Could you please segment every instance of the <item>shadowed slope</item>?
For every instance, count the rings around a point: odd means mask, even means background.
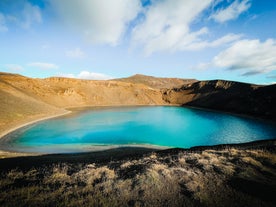
[[[254,116],[263,118],[267,119],[276,120],[276,85],[272,85],[266,86],[249,84],[230,81],[216,80],[211,81],[201,81],[191,84],[182,86],[181,88],[176,88],[168,90],[163,92],[163,99],[169,103],[176,104],[192,106],[223,111]]]

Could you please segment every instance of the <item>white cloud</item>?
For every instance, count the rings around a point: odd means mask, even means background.
[[[251,6],[251,1],[249,0],[236,0],[226,8],[225,9],[221,9],[216,12],[212,15],[209,17],[217,22],[223,23],[224,22],[238,18],[239,15],[244,12],[248,10]]]
[[[209,6],[212,0],[202,0],[200,4],[193,0],[189,0],[185,1],[179,0],[172,1],[168,0],[162,1],[153,1],[153,4],[147,8],[144,12],[145,20],[139,25],[135,27],[132,34],[133,36],[132,38],[134,43],[138,43],[144,45],[146,54],[148,55],[156,51],[171,50],[175,50],[179,47],[184,47],[188,44],[192,42],[197,41],[198,37],[206,33],[207,32],[206,27],[200,30],[192,33],[190,32],[189,25],[203,10]]]
[[[6,25],[6,20],[5,16],[1,13],[0,14],[0,32],[7,32],[8,31],[8,27]]]
[[[78,73],[78,78],[83,79],[88,79],[99,80],[103,80],[112,79],[112,77],[105,74],[99,73],[95,73],[87,71],[81,71],[79,75]]]
[[[33,63],[29,63],[28,66],[33,67],[35,67],[39,69],[58,69],[59,67],[55,64],[51,63],[39,62],[31,62]]]
[[[93,80],[106,80],[114,78],[110,76],[105,74],[100,73],[96,73],[87,71],[81,71],[78,75],[70,74],[60,74],[59,76],[63,77],[74,78],[84,79]]]
[[[66,53],[66,57],[67,56],[71,58],[83,58],[85,57],[85,53],[79,48],[74,48],[76,49],[66,51],[65,55]]]
[[[75,75],[70,73],[70,74],[61,73],[57,75],[60,77],[72,78],[76,78],[76,76]]]
[[[7,31],[8,31],[11,25],[15,25],[20,27],[24,29],[30,29],[32,25],[42,23],[42,18],[41,11],[39,7],[35,5],[33,5],[27,1],[23,1],[18,3],[18,8],[20,12],[13,12],[5,14],[0,13],[0,32]]]
[[[220,47],[219,46],[234,42],[235,41],[241,38],[242,35],[234,34],[228,34],[220,38],[213,41],[206,41],[202,40],[197,42],[191,42],[190,44],[186,45],[185,49],[188,50],[198,50],[206,48]]]
[[[172,52],[176,51],[193,50],[199,50],[211,47],[217,47],[234,41],[240,38],[240,35],[228,34],[218,39],[210,41],[203,38],[210,32],[207,27],[203,27],[195,31],[191,31],[190,25],[199,18],[203,11],[210,7],[215,0],[203,0],[198,3],[198,1],[190,0],[182,1],[184,0],[175,0],[173,1],[167,0],[161,1],[153,1],[151,6],[144,10],[144,20],[133,29],[132,34],[132,40],[133,46],[139,47],[141,44],[144,48],[145,54],[149,55],[155,52],[162,51],[168,51]]]
[[[93,43],[101,43],[114,45],[118,44],[118,43],[124,34],[129,23],[132,20],[136,17],[139,12],[141,8],[140,1],[138,0],[110,0],[106,1],[100,0],[89,0],[91,1],[83,0],[50,0],[51,4],[54,9],[63,19],[66,23],[76,29],[87,38],[87,40]]]
[[[245,71],[242,75],[246,76],[259,74],[268,72],[276,70],[276,39],[268,39],[262,43],[259,39],[251,40],[245,39],[236,42],[231,46],[225,50],[221,52],[213,58],[212,62],[208,63],[201,63],[197,68],[208,68],[212,67],[225,68],[231,70],[243,70]]]
[[[101,44],[117,45],[127,32],[130,31],[131,45],[135,47],[142,47],[147,56],[155,52],[162,51],[167,51],[171,52],[189,50],[201,50],[206,48],[215,47],[231,43],[240,38],[240,35],[230,34],[226,34],[216,39],[208,40],[209,29],[205,27],[199,28],[195,30],[191,29],[191,24],[204,16],[204,11],[212,6],[216,5],[222,0],[201,0],[200,2],[193,0],[161,0],[152,0],[150,4],[143,8],[140,0],[89,0],[91,1],[83,0],[76,1],[74,0],[50,0],[50,4],[52,8],[65,23],[78,32],[86,37],[86,39],[92,43]],[[237,11],[234,15],[238,12],[243,12],[245,7],[250,5],[249,0],[240,1],[236,0],[226,9],[218,10],[213,16],[225,13],[231,13],[232,10]],[[73,51],[67,51],[66,55],[72,57],[78,57],[83,56],[78,48]]]
[[[28,29],[30,28],[32,24],[41,23],[42,23],[42,19],[41,12],[39,7],[31,4],[27,2],[26,2],[24,6],[24,8],[22,12],[22,20],[19,20],[21,25],[24,29]]]
[[[22,71],[24,69],[21,65],[13,64],[7,64],[5,65],[6,69],[13,71]]]

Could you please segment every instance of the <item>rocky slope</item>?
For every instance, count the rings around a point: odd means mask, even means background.
[[[155,105],[166,104],[162,97],[160,90],[150,88],[147,86],[140,84],[136,84],[114,81],[94,81],[65,78],[57,78],[35,79],[13,74],[0,73],[0,125],[0,134],[7,129],[18,125],[23,121],[24,123],[43,117],[61,113],[64,113],[66,108],[75,107],[91,106],[114,105]]]
[[[218,110],[249,115],[274,120],[276,120],[276,85],[264,86],[253,85],[229,81],[216,80],[212,81],[198,81],[190,79],[158,78],[140,75],[136,75],[129,78],[105,81],[94,81],[55,77],[43,79],[36,79],[25,77],[20,75],[4,73],[0,73],[0,135],[8,130],[21,124],[49,116],[65,113],[67,108],[74,107],[113,105],[167,105],[171,104],[192,106]]]
[[[276,85],[270,85],[266,86],[249,84],[230,81],[218,80],[211,81],[201,81],[186,85],[184,85],[181,87],[163,91],[163,99],[169,103],[174,104],[186,105],[191,106],[211,109],[242,114],[263,118],[267,119],[276,120]]]

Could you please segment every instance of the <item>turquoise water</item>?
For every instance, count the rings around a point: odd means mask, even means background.
[[[226,114],[194,109],[179,107],[169,107],[159,106],[157,107],[138,107],[116,108],[104,108],[84,111],[74,115],[62,117],[41,122],[27,127],[10,134],[6,137],[1,145],[7,148],[17,151],[58,153],[63,152],[79,152],[93,150],[103,146],[140,145],[155,145],[159,146],[188,148],[193,146],[248,142],[256,140],[276,138],[276,128],[275,124]]]

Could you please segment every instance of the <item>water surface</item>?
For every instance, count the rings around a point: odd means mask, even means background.
[[[275,124],[227,114],[187,108],[158,106],[159,107],[137,107],[115,108],[103,108],[80,112],[72,116],[66,116],[37,123],[16,131],[10,134],[1,140],[1,146],[6,149],[27,152],[45,152],[49,153],[78,152],[94,150],[104,146],[105,147],[131,145],[175,147],[188,148],[193,146],[223,144],[250,142],[251,141],[276,138],[276,128]]]

